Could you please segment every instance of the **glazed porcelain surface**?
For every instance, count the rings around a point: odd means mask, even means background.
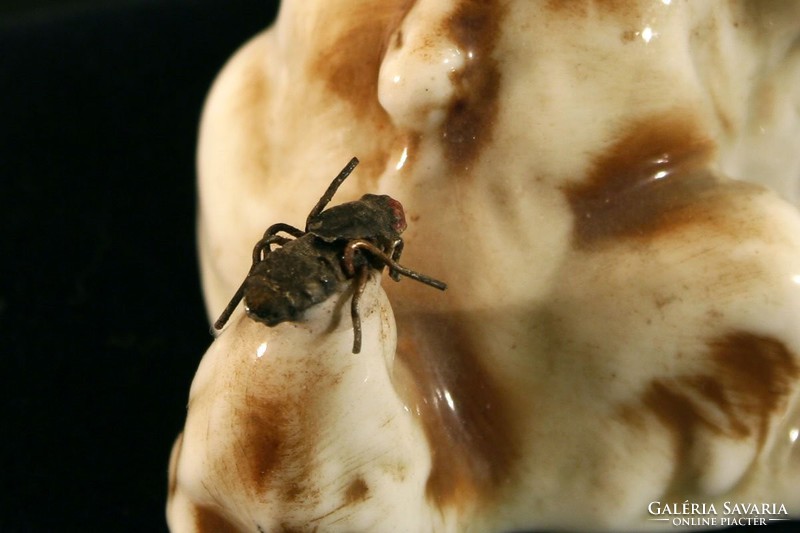
[[[221,72],[206,103],[199,141],[199,250],[209,319],[215,320],[250,268],[252,246],[271,223],[284,222],[299,226],[337,171],[354,155],[363,162],[338,192],[334,203],[357,199],[364,193],[389,194],[404,205],[408,222],[402,263],[448,282],[443,294],[409,280],[393,281],[374,272],[363,299],[364,350],[353,355],[348,286],[298,320],[269,328],[237,312],[204,357],[193,384],[185,429],[172,453],[167,514],[171,531],[408,531],[635,530],[684,528],[733,526],[732,519],[771,520],[800,516],[800,99],[800,2],[637,0],[602,1],[442,0],[286,0],[275,25],[246,44]]]

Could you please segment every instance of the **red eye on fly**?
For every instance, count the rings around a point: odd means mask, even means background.
[[[392,212],[395,221],[393,225],[393,229],[398,233],[402,233],[407,227],[407,223],[405,217],[404,210],[402,204],[398,201],[390,197],[389,197],[388,201],[388,205]]]

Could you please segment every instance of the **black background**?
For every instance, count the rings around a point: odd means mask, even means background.
[[[191,378],[210,340],[200,293],[194,235],[195,198],[194,159],[197,127],[203,99],[216,73],[236,49],[273,20],[276,3],[262,0],[134,0],[101,4],[77,0],[70,6],[39,0],[35,2],[0,2],[0,345],[0,393],[2,397],[0,531],[165,531],[166,466],[172,442],[182,426]]]
[[[172,442],[182,427],[191,378],[211,339],[202,304],[195,248],[195,145],[202,102],[217,72],[238,47],[272,21],[276,7],[265,0],[158,0],[6,9],[0,16],[0,372],[2,405],[0,531],[165,531],[166,466]]]

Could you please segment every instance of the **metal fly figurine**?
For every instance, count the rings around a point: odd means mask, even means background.
[[[246,313],[253,319],[271,327],[286,321],[297,321],[306,309],[329,298],[345,280],[352,279],[353,293],[351,303],[351,313],[354,331],[353,353],[360,353],[362,336],[359,303],[367,281],[370,267],[380,270],[388,265],[391,279],[398,281],[404,276],[444,291],[445,283],[408,269],[398,263],[404,244],[400,235],[407,227],[404,211],[401,203],[387,195],[364,194],[359,200],[345,203],[324,210],[340,186],[359,162],[355,156],[336,177],[308,215],[304,231],[284,223],[273,224],[253,248],[252,265],[247,276],[214,325],[217,330],[222,329],[240,301],[244,298]],[[279,234],[288,234],[294,239]]]

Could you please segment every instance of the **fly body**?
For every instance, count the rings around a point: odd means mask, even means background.
[[[244,283],[244,296],[246,313],[252,318],[269,326],[274,326],[285,321],[295,321],[301,318],[303,311],[316,304],[325,301],[340,288],[347,279],[339,265],[339,250],[333,244],[317,242],[313,237],[307,235],[299,239],[292,240],[268,254],[261,261],[254,263]]]
[[[401,235],[407,225],[402,204],[388,195],[365,194],[361,199],[325,209],[342,183],[359,162],[354,157],[336,177],[307,217],[305,231],[281,222],[269,227],[254,248],[251,270],[215,324],[215,329],[222,329],[239,302],[244,299],[246,312],[249,317],[270,326],[301,319],[305,310],[326,300],[341,289],[342,284],[351,280],[353,291],[351,309],[354,331],[353,353],[360,353],[361,331],[359,301],[367,281],[370,268],[381,269],[388,265],[392,279],[396,281],[405,276],[441,290],[447,288],[445,283],[406,268],[398,263],[404,244]]]

